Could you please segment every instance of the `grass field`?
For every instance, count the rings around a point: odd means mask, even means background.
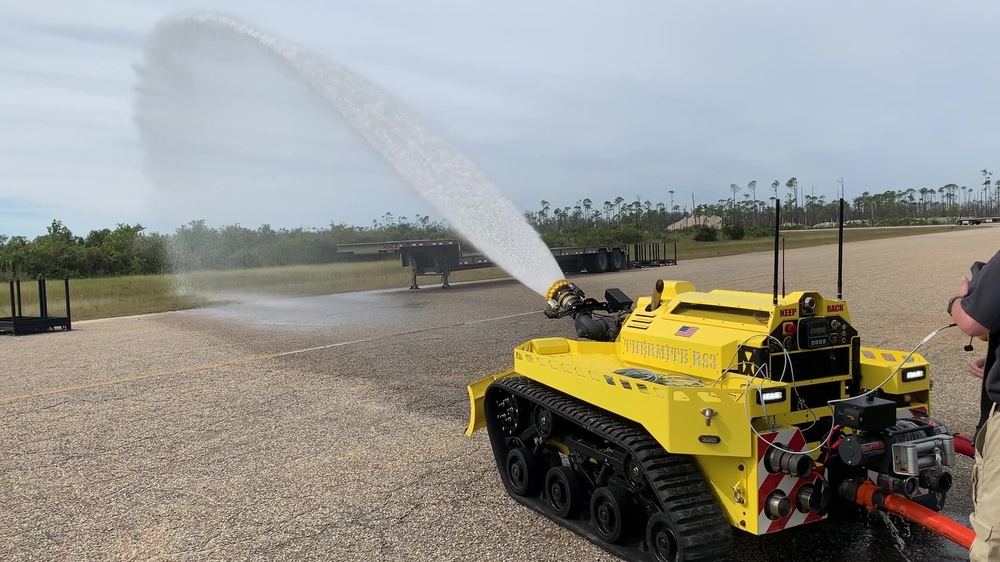
[[[160,275],[71,280],[71,308],[74,321],[195,308],[216,304],[241,293],[264,293],[291,296],[328,294],[409,286],[410,272],[394,260],[386,261],[190,273],[182,276]],[[678,240],[678,260],[691,259],[772,250],[774,238],[755,238],[736,241],[697,242],[689,239]],[[956,226],[846,229],[844,239],[848,242],[951,231]],[[787,249],[837,243],[837,229],[826,230],[789,231],[782,233]],[[49,315],[63,315],[65,311],[63,282],[51,280],[47,287]],[[453,273],[449,280],[456,282],[507,277],[506,273],[497,267]],[[24,282],[21,286],[23,315],[38,316],[38,299],[37,282]],[[0,318],[10,314],[9,290],[4,286],[0,292]],[[437,276],[418,277],[418,284],[431,286],[440,282]]]
[[[772,251],[774,247],[774,237],[750,238],[735,241],[729,240],[721,240],[714,242],[699,242],[686,238],[678,241],[678,260],[692,259],[764,251]],[[959,227],[952,225],[939,226],[862,228],[848,228],[844,230],[844,241],[848,242],[883,239],[904,236],[929,234],[953,231]],[[785,240],[785,247],[789,249],[838,243],[838,229],[815,229],[813,230],[792,230],[779,233]]]

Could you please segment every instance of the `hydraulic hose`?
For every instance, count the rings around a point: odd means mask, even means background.
[[[841,484],[840,492],[845,498],[871,510],[880,509],[893,513],[916,523],[946,538],[967,549],[971,548],[976,534],[973,530],[930,509],[880,488],[869,481],[849,480]]]
[[[612,326],[612,323],[606,318],[595,319],[588,313],[580,313],[575,316],[575,326],[578,336],[597,341],[608,341]]]
[[[972,437],[959,433],[955,433],[953,436],[953,441],[956,453],[964,455],[975,459],[975,448]]]

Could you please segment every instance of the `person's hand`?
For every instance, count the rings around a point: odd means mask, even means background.
[[[968,294],[969,278],[963,276],[957,295],[963,297]]]
[[[974,377],[982,379],[984,375],[983,370],[986,359],[986,357],[984,356],[974,360],[969,363],[970,374]]]

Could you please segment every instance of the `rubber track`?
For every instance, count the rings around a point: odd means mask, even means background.
[[[594,409],[591,405],[549,388],[525,377],[505,377],[492,384],[536,404],[540,404],[597,436],[634,455],[640,462],[661,509],[671,517],[677,526],[686,560],[723,560],[729,555],[733,546],[732,529],[698,467],[689,456],[667,453],[641,426],[610,413]],[[586,531],[575,527],[590,524],[585,521],[567,521],[553,515],[545,508],[545,515],[556,522],[586,536],[604,548],[626,559],[639,561],[652,560],[652,555],[648,551],[603,543]],[[498,445],[492,430],[490,436],[495,452]],[[498,444],[506,455],[507,445],[502,442]],[[532,499],[515,497],[520,503]]]

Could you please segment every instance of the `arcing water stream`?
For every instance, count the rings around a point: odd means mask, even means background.
[[[198,102],[198,88],[188,84],[178,85],[174,66],[196,62],[197,53],[189,49],[193,38],[208,36],[213,39],[241,41],[264,57],[275,59],[343,116],[347,121],[417,193],[446,218],[449,223],[503,269],[541,296],[553,282],[563,277],[560,268],[539,236],[497,186],[484,176],[481,170],[439,134],[420,121],[411,110],[373,83],[352,70],[290,44],[230,17],[209,13],[192,13],[165,20],[156,27],[148,41],[138,89],[136,120],[145,145],[148,170],[183,167],[184,161],[177,161],[174,151],[160,149],[180,142],[176,127],[170,126],[180,116],[164,114],[162,101],[169,96],[190,96],[190,103]],[[171,185],[161,185],[167,181],[180,181],[176,173],[169,175],[170,180],[151,172],[151,176],[160,189],[170,190]],[[174,100],[170,107],[182,111],[187,105]],[[183,137],[197,138],[191,131],[183,131]]]

